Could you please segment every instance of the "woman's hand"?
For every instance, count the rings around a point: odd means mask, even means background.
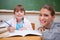
[[[0,22],[4,22],[3,21],[0,17]]]
[[[9,27],[7,28],[9,32],[14,32],[15,30],[15,28],[13,27]]]
[[[45,30],[45,28],[44,27],[40,27],[37,29],[41,32]]]

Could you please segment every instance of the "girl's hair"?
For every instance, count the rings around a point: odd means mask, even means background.
[[[24,11],[24,15],[25,14],[25,10],[23,6],[22,5],[18,5],[14,7],[14,15],[15,13],[15,12],[22,11]]]

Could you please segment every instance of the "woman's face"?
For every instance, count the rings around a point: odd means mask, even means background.
[[[24,19],[24,11],[19,11],[15,12],[15,15],[16,19],[21,20],[23,17]]]
[[[46,26],[50,24],[54,19],[54,16],[51,16],[51,12],[48,10],[44,8],[43,7],[40,11],[39,19],[40,23],[42,26]]]

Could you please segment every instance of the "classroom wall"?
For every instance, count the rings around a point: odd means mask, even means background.
[[[44,4],[49,4],[53,5],[56,11],[59,12],[60,12],[60,8],[59,10],[60,6],[60,0],[0,0],[0,9],[9,9],[9,10],[14,8],[14,6],[16,6],[18,4],[22,4],[26,10],[31,10],[29,11],[34,10],[40,10],[41,6],[46,5]]]

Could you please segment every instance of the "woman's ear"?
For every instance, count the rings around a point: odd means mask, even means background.
[[[52,17],[52,22],[55,18],[55,15],[53,16]]]
[[[53,19],[55,19],[55,15],[54,14]]]

